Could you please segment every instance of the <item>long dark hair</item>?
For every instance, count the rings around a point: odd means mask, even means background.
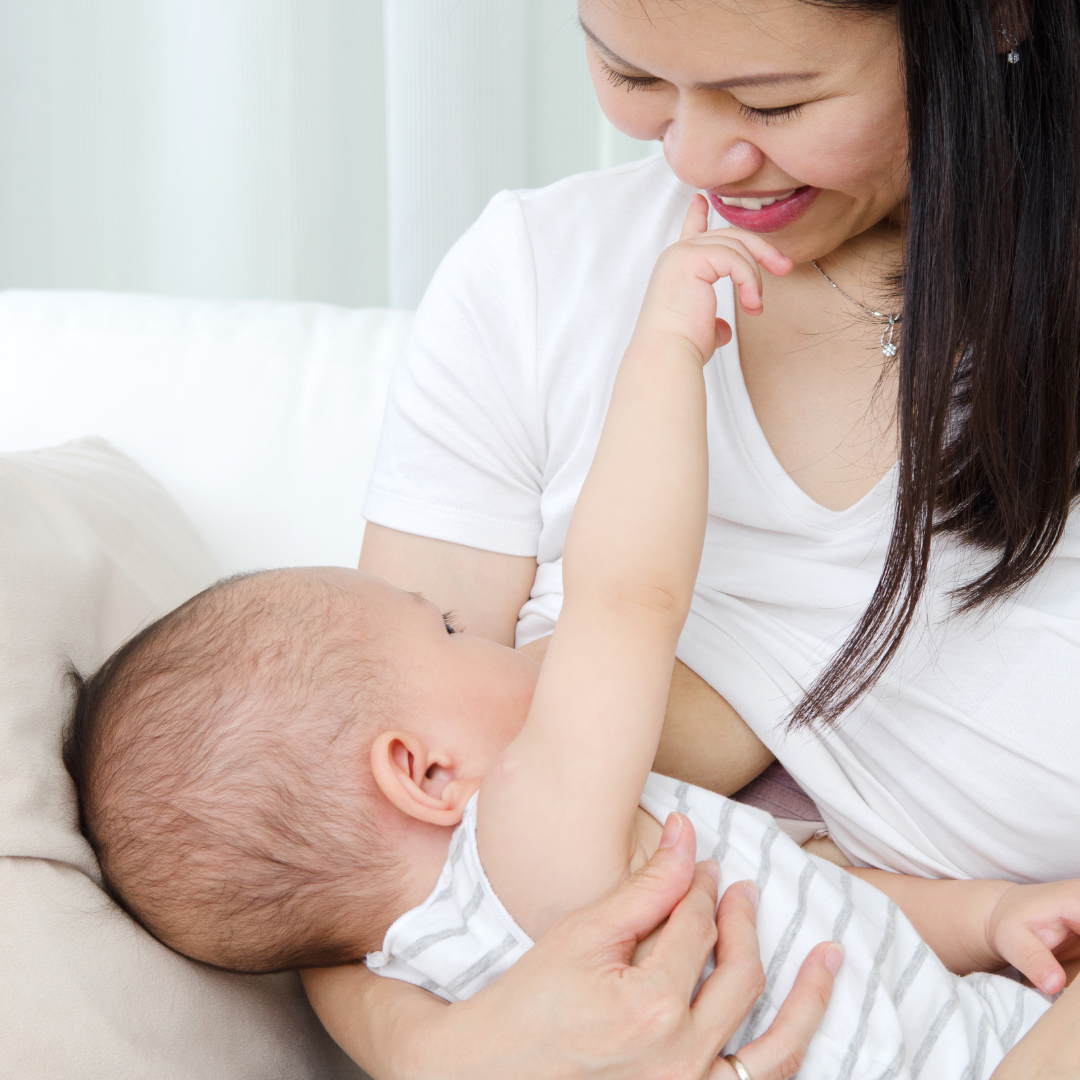
[[[876,682],[900,646],[926,583],[932,537],[947,532],[994,556],[993,566],[956,591],[958,608],[969,610],[1012,594],[1039,572],[1062,536],[1072,503],[1080,491],[1080,219],[1080,1],[1070,0],[806,0],[857,14],[896,12],[902,44],[909,132],[910,206],[903,270],[903,310],[898,363],[899,486],[893,533],[881,580],[857,627],[790,717],[792,726],[833,723]],[[1015,41],[1020,62],[1009,63],[1009,41]]]

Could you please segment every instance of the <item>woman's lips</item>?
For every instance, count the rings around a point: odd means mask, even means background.
[[[798,189],[789,197],[757,210],[746,209],[742,207],[725,205],[720,196],[712,192],[708,193],[709,200],[718,213],[733,226],[755,232],[766,233],[778,231],[793,223],[808,209],[821,190],[815,187],[805,186]]]

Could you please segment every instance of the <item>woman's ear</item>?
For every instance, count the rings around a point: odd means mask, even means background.
[[[408,816],[420,821],[441,826],[455,826],[460,823],[467,803],[480,786],[481,777],[462,777],[457,775],[456,764],[449,753],[428,748],[423,739],[412,733],[390,730],[378,736],[372,745],[370,761],[373,778],[382,792],[395,807]]]

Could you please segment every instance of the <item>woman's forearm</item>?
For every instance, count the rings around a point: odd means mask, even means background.
[[[694,671],[677,659],[673,672],[666,715],[654,766],[655,771],[725,795],[733,794],[759,775],[775,758],[725,699]]]
[[[1080,982],[1074,982],[1006,1056],[992,1075],[992,1080],[1073,1080],[1080,1074]]]
[[[378,1080],[426,1080],[423,1063],[411,1059],[429,1043],[429,1032],[448,1007],[428,993],[405,983],[377,977],[360,964],[342,967],[310,970],[301,973],[310,1002],[332,1038],[356,1062]],[[451,1070],[440,1075],[452,1080]],[[454,1057],[454,1066],[461,1059]]]

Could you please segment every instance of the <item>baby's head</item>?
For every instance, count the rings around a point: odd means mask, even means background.
[[[379,946],[389,921],[420,900],[432,865],[441,865],[447,836],[494,760],[522,726],[535,684],[537,666],[519,653],[472,635],[453,633],[433,604],[369,575],[340,568],[270,571],[220,582],[138,634],[80,688],[64,759],[78,789],[82,830],[96,850],[109,893],[154,935],[184,954],[229,969],[254,972],[354,962]]]

